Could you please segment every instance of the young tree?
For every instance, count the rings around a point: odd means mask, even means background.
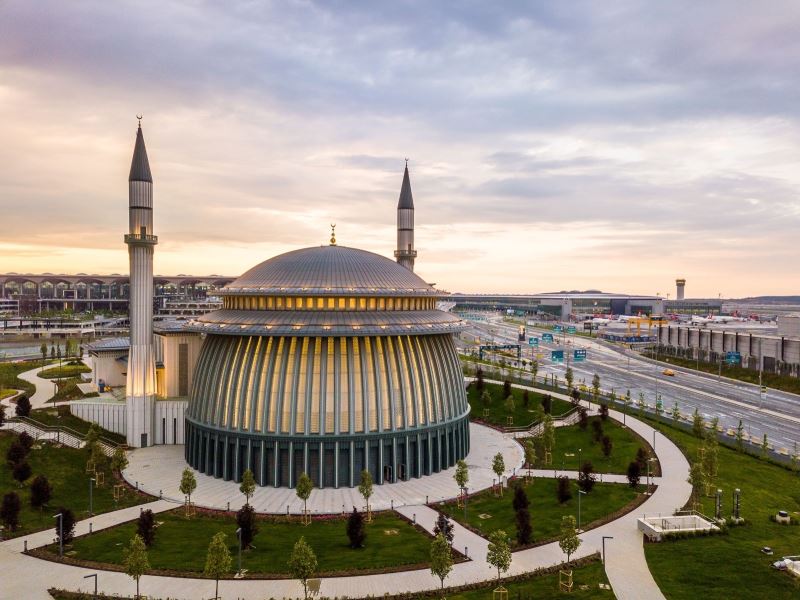
[[[454,537],[454,525],[444,513],[439,513],[439,515],[433,529],[434,536],[440,535],[440,534],[444,536],[451,545]]]
[[[769,450],[768,438],[766,433],[764,433],[763,436],[763,440],[761,446],[761,451],[762,457],[766,458],[768,454]],[[16,467],[15,469],[15,473],[16,473]],[[15,474],[15,479],[16,479],[16,475]]]
[[[366,504],[367,520],[371,521],[371,513],[369,499],[373,493],[373,480],[369,471],[365,469],[361,471],[360,480],[358,487],[359,492],[364,499]]]
[[[29,417],[31,410],[31,404],[29,398],[23,394],[17,398],[16,404],[15,413],[17,417]]]
[[[288,564],[291,575],[300,581],[303,587],[304,591],[305,600],[308,600],[308,579],[312,577],[317,568],[317,559],[312,549],[305,541],[304,537],[301,537],[295,544],[291,553]]]
[[[478,365],[476,373],[475,388],[479,393],[483,391],[485,386],[483,369]]]
[[[646,464],[649,457],[647,450],[644,447],[640,446],[637,450],[635,461],[636,460],[643,472],[646,467]]]
[[[253,473],[250,469],[246,469],[243,474],[241,483],[239,489],[242,494],[245,495],[246,501],[246,505],[249,505],[249,501],[256,489],[256,484]]]
[[[526,409],[529,407],[530,399],[529,391],[526,388],[522,393],[522,397],[523,405]]]
[[[655,409],[656,418],[659,420],[664,411],[663,408],[663,404],[661,398],[661,394],[658,394],[656,398]]]
[[[187,502],[191,504],[191,495],[197,487],[197,482],[193,472],[190,468],[187,467],[183,470],[179,487],[179,491],[187,497]]]
[[[556,490],[558,502],[561,504],[564,504],[572,498],[571,487],[569,478],[566,476],[561,476],[557,478],[557,486]]]
[[[559,541],[559,547],[567,556],[567,562],[569,562],[571,555],[579,548],[581,541],[577,534],[575,517],[571,515],[567,515],[562,517]]]
[[[456,462],[456,468],[454,474],[454,479],[462,494],[465,505],[465,511],[466,509],[466,503],[467,499],[466,488],[469,481],[469,473],[467,464],[462,458]]]
[[[609,458],[612,452],[613,448],[613,443],[611,439],[608,435],[604,435],[601,440],[602,447],[602,451],[605,458]]]
[[[681,416],[679,406],[677,401],[675,401],[671,413],[672,419],[676,422],[680,420]]]
[[[627,476],[630,487],[634,489],[638,486],[640,480],[641,474],[641,468],[638,462],[634,461],[628,464],[627,472]]]
[[[608,419],[609,413],[609,408],[608,404],[604,403],[601,403],[599,413],[600,413],[600,417],[602,421],[606,421]]]
[[[504,404],[507,413],[509,413],[509,416],[513,416],[513,412],[515,411],[515,401],[513,395],[509,395],[506,399]]]
[[[697,407],[693,412],[692,425],[692,431],[694,436],[701,439],[705,436],[705,425],[703,417],[699,412]]]
[[[536,382],[536,378],[538,373],[538,367],[539,369],[538,361],[534,360],[532,360],[530,366],[532,377],[532,382],[535,386]]]
[[[646,407],[645,396],[644,392],[640,391],[638,395],[638,401],[637,403],[639,411],[639,415],[643,417]]]
[[[526,438],[524,446],[524,452],[525,460],[528,472],[528,477],[532,476],[531,475],[531,470],[535,465],[537,458],[536,445],[533,438]]]
[[[120,446],[117,446],[114,451],[111,460],[111,467],[114,472],[121,473],[128,465],[128,461],[126,453],[124,449]]]
[[[123,552],[123,564],[126,574],[134,579],[136,586],[136,599],[140,596],[139,584],[141,576],[150,568],[146,545],[143,539],[137,533],[131,540],[128,547]]]
[[[578,478],[578,486],[587,494],[591,492],[596,482],[596,477],[592,463],[589,461],[585,461],[581,467]]]
[[[21,503],[19,495],[14,491],[4,494],[0,508],[0,518],[6,528],[12,531],[16,530],[19,524],[19,515],[21,508]]]
[[[573,388],[570,394],[573,404],[577,405],[580,401],[581,397],[580,390],[577,388]]]
[[[70,543],[74,537],[74,531],[76,520],[73,512],[69,509],[62,507],[57,514],[62,514],[60,530],[63,534],[62,545],[66,545]],[[55,529],[57,538],[61,537],[59,530],[59,524],[57,520]]]
[[[496,529],[488,537],[489,542],[487,553],[487,562],[493,567],[497,569],[498,577],[498,586],[500,582],[501,573],[508,571],[511,564],[512,556],[505,531],[501,529]]]
[[[603,430],[602,421],[596,419],[591,421],[593,433],[593,442],[600,442],[604,434]]]
[[[550,394],[546,394],[542,397],[541,406],[545,414],[552,414],[552,397]]]
[[[506,398],[511,395],[512,395],[512,387],[510,381],[506,378],[503,383],[503,397]]]
[[[556,432],[554,422],[552,416],[546,413],[542,421],[542,435],[543,441],[546,451],[552,452],[555,446],[556,440]]]
[[[50,356],[51,360],[54,360],[56,357],[56,353],[55,346],[53,345],[51,345],[50,350]]]
[[[8,465],[12,468],[16,465],[24,461],[28,454],[28,451],[22,443],[16,438],[9,446],[6,453],[6,460]]]
[[[741,452],[745,451],[744,450],[744,429],[742,420],[740,418],[738,425],[736,429],[736,437],[735,435],[737,449]]]
[[[27,455],[32,448],[34,444],[34,439],[26,432],[24,431],[19,434],[17,440],[19,443],[25,450]]]
[[[449,541],[441,533],[437,533],[431,543],[430,553],[431,573],[440,579],[441,589],[443,592],[444,581],[451,571],[453,567],[453,560]]]
[[[699,460],[691,464],[690,469],[689,476],[687,480],[692,486],[692,494],[691,494],[693,502],[696,502],[699,494],[702,493],[701,490],[705,490],[707,478],[702,464]]]
[[[481,395],[481,402],[485,409],[489,409],[492,403],[492,398],[491,394],[488,389],[484,389]]]
[[[246,549],[251,547],[254,538],[258,532],[257,520],[255,510],[248,504],[246,504],[237,511],[236,520],[237,525],[240,530],[240,536],[242,548]]]
[[[156,530],[155,523],[155,519],[152,510],[148,509],[141,512],[137,520],[137,534],[148,548],[154,543]]]
[[[632,398],[630,389],[627,389],[624,399],[625,410],[626,414],[629,414],[631,405],[632,403]]]
[[[505,466],[503,457],[502,453],[498,452],[493,458],[492,464],[492,468],[493,472],[497,475],[500,491],[501,497],[503,493],[503,484],[502,477],[505,470]]]
[[[592,380],[592,395],[594,403],[598,403],[599,398],[600,394],[600,379],[599,374],[595,373]]]
[[[34,479],[31,485],[30,492],[30,501],[32,506],[40,509],[50,501],[52,494],[52,490],[48,480],[44,475],[37,475]]]
[[[532,543],[532,528],[529,508],[525,507],[520,509],[515,512],[515,516],[517,535],[517,542],[521,545],[526,545]]]
[[[307,473],[303,472],[300,476],[296,484],[296,494],[304,503],[304,515],[307,515],[307,501],[314,487],[313,482]]]
[[[27,461],[23,461],[18,463],[13,466],[12,471],[12,475],[14,479],[18,482],[21,488],[25,481],[31,477],[32,473],[32,469]]]
[[[366,530],[363,515],[354,507],[352,512],[349,516],[347,521],[346,530],[347,535],[350,542],[350,547],[355,549],[363,547],[366,536]]]
[[[584,431],[587,429],[589,421],[588,420],[588,412],[585,408],[581,407],[578,409],[579,419],[578,424],[581,430]]]
[[[47,344],[43,341],[40,347],[40,352],[42,355],[42,369],[44,368],[44,364],[47,358],[47,353],[48,351]]]
[[[567,390],[570,391],[573,389],[574,377],[574,373],[571,367],[567,367],[565,374],[565,378],[567,385]]]
[[[232,564],[232,558],[226,542],[226,534],[223,532],[218,532],[213,537],[209,545],[204,570],[204,574],[215,579],[215,598],[219,598],[218,587],[219,579],[230,572]]]

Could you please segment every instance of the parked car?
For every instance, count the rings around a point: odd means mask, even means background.
[[[669,369],[664,369],[662,373],[664,374],[662,375],[674,377],[675,376],[675,372],[673,370]]]

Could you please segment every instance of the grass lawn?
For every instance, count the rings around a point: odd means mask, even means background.
[[[32,369],[41,365],[41,361],[20,361],[22,362],[4,363],[0,363],[0,388],[7,389],[20,389],[31,395],[35,393],[35,385],[16,377],[21,373]]]
[[[578,504],[578,490],[576,481],[571,482],[571,486],[573,498],[562,505],[558,503],[556,495],[556,481],[552,479],[535,479],[525,486],[530,503],[529,507],[535,542],[539,542],[557,537],[560,529],[561,518],[566,515],[574,515],[577,520]],[[467,506],[467,524],[485,536],[497,529],[502,529],[515,541],[516,532],[515,515],[512,505],[513,489],[505,489],[502,497],[497,497],[490,489],[469,498]],[[593,522],[621,509],[639,496],[638,492],[623,484],[597,483],[591,493],[581,497],[581,527],[585,529]],[[464,524],[464,508],[458,508],[456,502],[450,502],[435,508]],[[491,515],[481,519],[481,515]]]
[[[559,574],[533,575],[525,579],[502,584],[508,591],[508,600],[514,600],[518,598],[544,600],[550,600],[567,598],[574,599],[615,598],[612,591],[599,589],[599,583],[608,583],[602,563],[596,561],[589,564],[573,569],[573,592],[568,594],[559,590]],[[478,589],[446,595],[449,600],[486,600],[491,597],[491,590],[495,587],[494,583]]]
[[[763,372],[761,382],[768,387],[800,395],[800,378],[774,373]],[[659,362],[667,363],[715,375],[720,373],[720,363],[709,363],[701,360],[698,365],[696,360],[673,356],[666,356],[662,353],[658,357]],[[723,363],[721,370],[722,376],[754,384],[759,384],[759,371],[752,369],[748,369],[740,366]],[[655,353],[647,352],[645,356],[655,359]]]
[[[513,416],[513,426],[526,426],[532,424],[535,419],[536,409],[541,403],[543,395],[536,392],[529,391],[529,403],[527,408],[523,401],[523,390],[516,388],[512,388],[512,394],[515,400],[514,411],[509,411],[506,406],[502,385],[498,384],[485,383],[485,388],[493,398],[489,408],[489,416],[483,416],[486,407],[480,399],[481,395],[477,390],[472,382],[467,389],[468,400],[471,407],[471,417],[498,426],[507,426],[507,416]],[[566,413],[572,408],[572,404],[563,400],[552,398],[552,414],[556,416]]]
[[[624,427],[611,419],[602,422],[599,416],[589,418],[587,427],[584,431],[577,425],[555,428],[555,446],[552,467],[558,469],[577,470],[579,460],[592,462],[596,472],[626,474],[629,463],[635,460],[637,451],[641,446],[649,450],[649,445],[629,429]],[[609,436],[613,443],[611,455],[607,458],[603,455],[601,443],[594,440],[592,421],[601,421],[604,434]],[[576,456],[565,456],[565,454],[573,454]],[[657,467],[652,473],[657,474]],[[656,462],[650,467],[657,466]],[[577,449],[581,449],[580,455]]]
[[[86,457],[85,451],[66,447],[57,448],[46,442],[41,444],[41,449],[32,449],[27,459],[34,473],[21,489],[11,475],[11,470],[5,460],[5,453],[16,435],[9,432],[0,432],[0,495],[14,490],[20,495],[22,507],[20,518],[20,527],[12,534],[15,536],[53,527],[55,522],[52,517],[54,510],[61,506],[71,509],[79,520],[85,518],[88,511],[89,475],[85,473]],[[106,485],[93,489],[93,509],[96,514],[151,501],[151,498],[128,491],[119,503],[113,501],[112,484],[113,479],[109,469],[104,469]],[[53,490],[53,494],[48,506],[41,511],[30,506],[30,495],[29,486],[33,478],[40,474],[47,477]]]
[[[296,520],[281,519],[259,519],[259,532],[254,541],[255,549],[243,552],[242,565],[252,574],[288,574],[287,562],[290,551],[296,540],[303,536],[317,555],[320,573],[381,569],[404,565],[420,565],[428,562],[431,538],[418,530],[394,513],[376,513],[371,524],[367,524],[367,537],[364,549],[351,549],[346,534],[346,519],[318,520],[305,527]],[[227,541],[234,560],[234,570],[238,550],[235,518],[231,516],[207,515],[199,514],[190,518],[185,517],[181,509],[156,515],[156,521],[164,523],[157,528],[155,544],[149,549],[149,558],[152,569],[202,572],[209,543],[215,533],[222,531],[227,534]],[[106,563],[121,564],[123,557],[123,549],[135,533],[136,523],[132,522],[74,540],[72,558]]]
[[[0,388],[0,400],[10,397],[16,394],[17,390]]]
[[[58,390],[54,396],[47,401],[55,404],[55,403],[78,399],[92,395],[85,396],[77,386],[78,384],[82,383],[80,377],[73,377],[71,378],[61,379],[53,382],[56,384]]]
[[[800,517],[800,478],[783,468],[721,446],[719,450],[719,475],[714,485],[723,490],[723,515],[730,516],[732,490],[741,489],[742,515],[747,521],[746,525],[731,528],[728,535],[682,540],[645,545],[648,564],[660,588],[668,599],[691,599],[702,595],[704,600],[727,599],[737,597],[767,598],[776,600],[800,597],[800,583],[787,574],[770,568],[770,563],[786,555],[800,554],[800,527],[777,525],[768,519],[779,510],[789,510],[794,517]],[[659,429],[681,447],[691,462],[695,460],[700,441],[689,433],[659,424]],[[714,515],[714,498],[702,498],[701,513]],[[767,556],[759,551],[764,546],[772,546],[775,556]]]
[[[89,428],[91,423],[75,416],[71,414],[67,405],[50,408],[38,409],[31,411],[31,419],[48,426],[60,426],[67,427],[83,435],[85,435]],[[119,444],[126,444],[126,436],[100,428],[100,436]]]
[[[80,374],[89,372],[92,370],[86,365],[82,363],[80,365],[64,364],[60,367],[58,366],[46,369],[38,373],[39,377],[46,379],[64,378],[73,377]]]

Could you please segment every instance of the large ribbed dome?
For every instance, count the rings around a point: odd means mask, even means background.
[[[436,295],[436,291],[412,271],[383,256],[359,249],[333,245],[300,249],[276,256],[252,268],[224,289],[222,293],[262,292],[297,293],[309,294],[337,292],[354,292],[360,295]]]

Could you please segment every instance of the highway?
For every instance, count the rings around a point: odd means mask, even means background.
[[[535,349],[523,343],[523,358],[539,360],[538,380],[545,374],[555,374],[563,381],[568,363],[553,363],[550,359],[550,350],[565,349],[565,359],[569,354],[576,385],[582,383],[590,387],[595,372],[599,375],[602,389],[615,391],[618,396],[624,396],[627,390],[631,391],[634,412],[640,391],[644,393],[646,405],[654,407],[657,395],[661,396],[664,413],[669,414],[677,401],[680,412],[685,415],[693,413],[696,407],[707,421],[718,416],[723,429],[736,428],[741,418],[746,433],[760,441],[766,432],[769,442],[777,450],[785,448],[792,452],[796,442],[800,447],[800,395],[769,389],[762,403],[758,385],[734,381],[677,367],[669,367],[677,374],[673,377],[662,374],[666,366],[643,358],[637,353],[605,342],[574,335],[555,334],[553,343],[541,343],[543,330],[529,329],[527,333],[540,338],[539,357],[534,354]],[[473,322],[461,336],[459,346],[466,349],[473,346],[477,337],[482,343],[517,344],[518,325],[503,322],[500,316],[485,322]],[[577,348],[587,349],[587,361],[576,363],[571,360],[572,351]]]

